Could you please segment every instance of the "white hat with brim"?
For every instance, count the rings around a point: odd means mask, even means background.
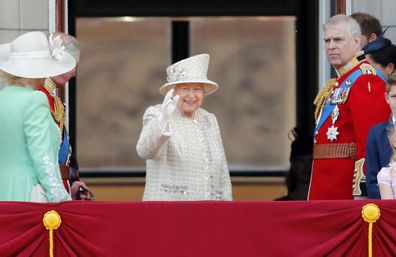
[[[205,95],[208,95],[215,92],[218,88],[219,87],[217,83],[213,82],[214,81],[206,80],[202,81],[197,79],[198,80],[190,80],[174,82],[164,84],[160,89],[160,93],[163,95],[167,94],[166,93],[177,85],[179,84],[190,83],[202,83],[204,89]]]
[[[9,58],[10,47],[10,43],[4,43],[6,44],[1,44],[0,47],[0,62],[3,62],[8,60]]]
[[[205,95],[208,95],[214,92],[219,88],[218,84],[212,81],[207,79],[207,73],[209,62],[210,56],[207,54],[199,54],[180,61],[168,67],[166,71],[167,75],[167,83],[161,86],[159,90],[162,95],[165,95],[170,89],[174,88],[177,84],[194,83],[199,83],[203,84]]]
[[[50,49],[48,40],[43,32],[35,31],[23,34],[10,43],[9,56],[8,60],[0,62],[0,69],[12,75],[25,78],[47,78],[67,73],[77,65],[73,57],[62,49]]]

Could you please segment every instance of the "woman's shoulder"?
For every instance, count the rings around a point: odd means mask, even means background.
[[[32,103],[38,102],[39,103],[46,102],[46,96],[42,92],[31,89],[33,88],[26,87],[12,86],[8,86],[2,90],[2,92],[5,96],[6,97],[11,97],[17,101],[19,100],[23,102],[31,104]]]
[[[198,109],[198,114],[201,116],[207,116],[214,117],[215,119],[215,115],[214,114],[210,112],[205,109],[201,108]]]
[[[200,108],[198,111],[198,120],[199,120],[209,128],[210,127],[212,127],[218,129],[219,127],[217,119],[215,115],[216,114],[210,113],[212,112],[207,111],[204,109]]]
[[[29,99],[30,104],[35,104],[39,105],[44,104],[49,105],[48,103],[48,99],[46,95],[42,92],[37,90],[32,90],[34,91],[30,91],[30,92],[27,96]]]
[[[161,104],[156,104],[158,105],[155,105],[147,107],[144,113],[143,117],[145,118],[153,116],[157,116],[160,115],[161,109]]]
[[[377,179],[379,183],[384,182],[390,181],[392,179],[391,172],[391,168],[389,167],[384,167],[378,172],[377,177]]]
[[[153,105],[146,108],[145,113],[156,113],[160,112],[161,108],[161,104],[156,104],[158,105]]]

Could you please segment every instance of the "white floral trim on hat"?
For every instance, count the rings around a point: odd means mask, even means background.
[[[65,55],[65,48],[62,43],[62,41],[59,35],[54,37],[52,34],[51,34],[49,38],[49,42],[50,46],[51,55],[55,60],[59,61],[63,59]]]
[[[159,88],[160,93],[164,95],[172,88],[177,84],[188,83],[201,83],[204,85],[205,95],[211,94],[218,89],[218,84],[212,81],[207,78],[207,73],[209,62],[210,56],[207,54],[200,54],[184,59],[173,64],[166,69],[167,76],[166,83]]]
[[[187,73],[187,71],[181,68],[177,69],[176,67],[172,67],[169,72],[169,77],[168,75],[167,80],[169,83],[182,80],[184,79]]]

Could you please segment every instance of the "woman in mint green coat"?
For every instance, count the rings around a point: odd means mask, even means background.
[[[35,90],[43,85],[45,78],[65,73],[74,68],[76,64],[73,58],[60,48],[50,53],[48,40],[45,34],[41,32],[28,32],[18,37],[10,44],[8,60],[0,61],[0,77],[6,85],[0,92],[0,201],[40,201],[57,202],[71,199],[64,187],[61,180],[57,158],[61,138],[59,129],[51,115],[47,98],[42,92]],[[41,193],[44,198],[38,197]]]

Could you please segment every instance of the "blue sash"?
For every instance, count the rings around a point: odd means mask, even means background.
[[[329,98],[322,111],[319,122],[315,128],[314,134],[314,138],[316,136],[317,132],[325,122],[330,115],[337,104],[331,102],[333,96]],[[362,73],[361,69],[358,69],[348,76],[344,81],[339,88],[340,89],[347,88],[351,88],[354,84],[357,79]]]
[[[330,115],[337,104],[333,104],[330,98],[325,105],[322,111],[322,113],[319,121],[315,129],[314,133],[314,137],[316,136],[317,132],[327,119]],[[362,73],[361,69],[358,69],[350,75],[344,80],[343,84],[339,87],[340,89],[349,87],[351,88],[353,84],[354,84],[356,80]],[[376,74],[386,83],[387,83],[387,79],[385,77],[382,73],[382,72],[377,69],[374,70],[376,70]]]
[[[60,165],[65,165],[69,157],[70,151],[69,135],[68,134],[66,130],[67,129],[63,129],[63,137],[61,145],[59,150],[58,161]]]
[[[380,70],[376,69],[374,70],[376,70],[376,74],[386,83],[387,83],[387,79],[386,78],[382,73]]]

